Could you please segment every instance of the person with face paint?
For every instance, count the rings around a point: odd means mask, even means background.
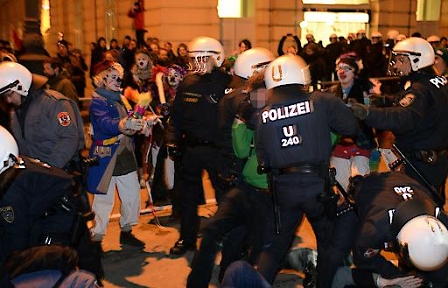
[[[349,177],[357,175],[365,175],[370,173],[369,160],[373,148],[375,148],[374,133],[372,128],[367,126],[360,121],[360,125],[363,129],[361,133],[355,137],[339,136],[339,141],[335,144],[330,162],[331,166],[336,168],[336,179],[346,191],[349,181]],[[357,102],[365,104],[364,99],[373,92],[372,83],[366,79],[359,77],[359,73],[362,68],[362,61],[356,57],[358,56],[352,52],[340,56],[336,62],[336,70],[339,83],[330,88],[330,91],[340,98],[346,103],[351,99],[356,99]]]
[[[392,51],[388,74],[394,76],[400,76],[401,89],[396,96],[396,104],[391,107],[380,108],[368,107],[360,103],[352,103],[351,107],[357,117],[364,120],[367,125],[383,130],[389,130],[395,134],[395,144],[408,159],[413,165],[404,165],[404,172],[408,175],[427,185],[434,192],[437,204],[443,204],[445,200],[445,184],[448,173],[448,122],[448,80],[443,76],[437,75],[434,68],[435,58],[434,49],[428,41],[419,37],[411,37],[397,43]]]
[[[93,130],[93,141],[90,151],[90,157],[98,157],[98,165],[89,167],[87,185],[88,192],[95,194],[91,209],[95,212],[95,225],[91,230],[93,241],[102,241],[109,221],[110,214],[114,205],[114,193],[116,187],[119,194],[121,202],[120,220],[119,221],[121,230],[119,243],[143,248],[144,244],[131,233],[132,226],[137,225],[140,212],[140,187],[137,172],[137,164],[134,151],[134,144],[132,136],[142,129],[145,124],[145,119],[138,119],[128,115],[132,114],[131,107],[126,105],[120,87],[123,75],[123,70],[121,64],[105,60],[94,66],[94,81],[96,88],[93,94],[90,109],[90,119]]]

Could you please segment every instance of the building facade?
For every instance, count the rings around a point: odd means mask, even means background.
[[[144,2],[144,19],[147,32],[145,37],[156,37],[162,41],[170,41],[175,48],[181,41],[186,43],[195,36],[205,35],[217,38],[224,44],[226,54],[232,53],[237,47],[240,40],[247,37],[254,46],[262,46],[276,52],[278,43],[281,37],[289,33],[297,35],[303,40],[308,33],[313,33],[317,41],[322,40],[324,45],[331,33],[347,37],[347,32],[356,32],[358,28],[366,30],[368,37],[372,31],[379,31],[385,36],[390,29],[398,30],[402,34],[409,35],[417,31],[425,37],[435,34],[440,36],[448,35],[448,0],[339,0],[339,4],[315,4],[329,1],[293,0],[240,0],[238,5],[242,12],[238,18],[220,18],[218,12],[218,0],[193,0],[185,1],[139,0]],[[135,0],[79,0],[75,1],[57,0],[0,0],[1,9],[0,38],[11,40],[11,30],[15,30],[19,36],[25,33],[40,29],[44,37],[47,50],[52,54],[56,54],[56,43],[62,35],[75,48],[81,49],[86,58],[90,58],[90,43],[95,42],[100,37],[105,37],[108,43],[114,37],[121,43],[126,35],[135,36],[132,26],[132,20],[127,15]],[[367,15],[368,19],[355,20],[355,14]],[[222,0],[220,5],[230,5],[231,0]]]

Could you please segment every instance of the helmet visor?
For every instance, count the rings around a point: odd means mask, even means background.
[[[390,59],[388,67],[387,75],[392,76],[405,76],[411,73],[412,71],[412,66],[410,60],[409,54],[401,52],[396,52],[392,51],[390,57]]]

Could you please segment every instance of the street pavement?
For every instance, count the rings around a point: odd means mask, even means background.
[[[119,238],[118,207],[116,207],[110,221],[103,244],[104,253],[102,262],[105,270],[105,276],[104,287],[109,288],[121,287],[138,288],[142,287],[161,288],[177,288],[186,287],[186,282],[194,252],[190,251],[180,258],[170,258],[169,251],[179,236],[180,221],[170,221],[168,216],[171,212],[171,206],[163,206],[155,213],[161,225],[156,225],[155,217],[150,209],[143,209],[139,222],[133,229],[133,233],[146,244],[144,250],[126,246],[120,247]],[[286,287],[291,288],[302,287],[303,274],[299,271],[283,269],[276,279],[273,287]],[[293,247],[306,247],[315,248],[314,235],[307,221],[304,222],[298,236],[293,243]],[[204,221],[216,211],[216,204],[209,200],[209,203],[199,207],[199,214]],[[218,279],[219,267],[219,254],[218,256],[209,288],[219,287]],[[142,189],[142,209],[148,193]],[[115,205],[119,206],[118,200]]]

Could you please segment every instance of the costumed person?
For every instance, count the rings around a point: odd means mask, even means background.
[[[373,129],[365,124],[361,121],[359,121],[362,131],[354,137],[348,137],[344,135],[340,135],[338,140],[335,144],[330,161],[330,165],[336,168],[336,179],[346,191],[349,183],[349,178],[356,175],[365,175],[370,173],[370,158],[372,151],[376,146]],[[361,60],[352,52],[340,56],[336,62],[336,69],[339,82],[328,90],[344,101],[345,104],[349,103],[349,99],[356,99],[358,103],[368,104],[369,95],[374,92],[375,88],[370,80],[359,76],[360,71],[363,69]]]
[[[240,184],[235,183],[228,187],[229,191],[225,195],[219,204],[217,212],[212,216],[202,230],[202,239],[200,247],[193,259],[192,268],[187,281],[187,287],[206,288],[209,284],[217,253],[222,245],[222,254],[219,277],[222,278],[228,266],[233,262],[241,259],[250,250],[250,257],[252,264],[261,248],[263,238],[262,233],[265,222],[266,211],[270,209],[270,200],[266,175],[257,173],[258,162],[253,144],[254,126],[254,116],[263,105],[266,95],[263,78],[265,68],[275,57],[268,49],[256,47],[242,53],[238,57],[235,62],[235,72],[234,77],[239,77],[244,84],[232,93],[227,95],[220,101],[227,103],[226,107],[233,124],[229,133],[232,147],[237,157],[246,160],[243,171],[237,171]]]
[[[125,99],[121,94],[121,83],[123,75],[123,70],[120,64],[105,60],[94,66],[94,79],[96,88],[93,94],[89,112],[93,135],[93,141],[90,151],[90,157],[98,157],[98,165],[89,167],[88,171],[87,186],[89,192],[94,194],[92,208],[95,213],[95,226],[91,228],[92,240],[100,242],[104,237],[111,213],[114,205],[115,189],[117,189],[121,202],[121,207],[119,224],[121,229],[120,238],[120,244],[142,247],[146,245],[131,233],[132,227],[138,223],[140,212],[140,188],[137,171],[137,164],[134,152],[134,144],[133,135],[142,130],[146,124],[143,118],[135,117],[131,107],[125,105]]]
[[[298,226],[299,226],[305,213],[316,235],[317,249],[317,288],[329,287],[337,268],[333,263],[342,262],[347,255],[342,255],[340,259],[331,259],[336,256],[327,251],[332,244],[333,228],[332,216],[330,209],[335,203],[328,201],[326,186],[329,176],[329,163],[332,145],[330,131],[349,136],[356,135],[359,130],[357,119],[343,101],[332,94],[316,91],[310,94],[308,90],[311,79],[308,65],[301,57],[292,55],[283,55],[271,62],[265,70],[265,80],[266,88],[272,91],[258,117],[255,146],[259,164],[258,169],[259,173],[267,173],[271,190],[273,194],[274,209],[265,226],[265,236],[263,248],[255,264],[258,270],[269,283],[273,282],[289,249]]]
[[[147,92],[151,92],[153,88],[152,75],[153,64],[147,49],[138,49],[135,54],[135,63],[131,70],[132,79],[133,79],[132,83],[125,83],[124,97],[131,102],[131,105],[138,105],[142,108],[140,112],[141,115],[147,114],[147,109],[152,101],[152,94],[150,93],[150,99],[147,98]],[[150,142],[149,135],[140,134],[135,136],[136,148],[136,152],[138,163],[141,168],[141,172],[139,173],[140,185],[142,188],[146,186],[146,181],[150,180],[150,171],[148,161],[148,156],[147,152],[150,146]]]
[[[164,139],[165,127],[167,120],[170,115],[170,111],[174,101],[178,87],[186,73],[186,70],[177,64],[173,64],[168,67],[157,65],[154,66],[152,72],[152,88],[154,101],[151,102],[152,109],[161,120],[159,124],[153,127],[151,140],[146,155],[150,155],[150,160],[146,159],[151,163],[151,187],[153,192],[153,198],[154,202],[163,203],[167,193],[172,205],[172,217],[179,218],[178,191],[178,181],[180,178],[180,161],[175,162],[168,156],[167,149]]]
[[[188,45],[189,53],[192,63],[192,70],[183,80],[177,90],[176,97],[173,104],[165,135],[169,156],[177,159],[181,158],[181,169],[182,177],[180,195],[181,225],[179,238],[170,250],[170,255],[175,256],[183,255],[189,250],[195,250],[199,224],[198,205],[205,202],[202,177],[204,169],[208,172],[212,185],[216,185],[218,160],[216,156],[217,152],[217,116],[218,103],[223,96],[231,77],[220,69],[225,58],[223,46],[217,39],[201,36],[193,39]],[[217,200],[220,195],[216,195]]]
[[[359,222],[357,226],[359,230],[353,249],[353,255],[355,268],[345,267],[340,268],[336,274],[333,287],[348,287],[344,285],[356,285],[356,287],[409,287],[448,287],[448,217],[441,207],[436,205],[432,196],[427,188],[414,179],[402,173],[396,172],[373,173],[365,177],[359,176],[352,179],[352,187],[350,191],[355,200]],[[384,251],[393,252],[399,261],[391,261],[382,252]]]
[[[438,197],[437,204],[445,204],[445,184],[448,173],[448,120],[448,80],[443,76],[437,75],[434,69],[435,55],[433,47],[425,40],[419,37],[411,37],[397,43],[393,48],[389,74],[401,77],[402,86],[396,97],[396,106],[381,108],[369,107],[360,103],[351,103],[355,116],[364,121],[367,125],[383,130],[389,130],[394,134],[396,147],[406,156],[407,160],[404,166],[404,172],[415,179],[428,186]]]

